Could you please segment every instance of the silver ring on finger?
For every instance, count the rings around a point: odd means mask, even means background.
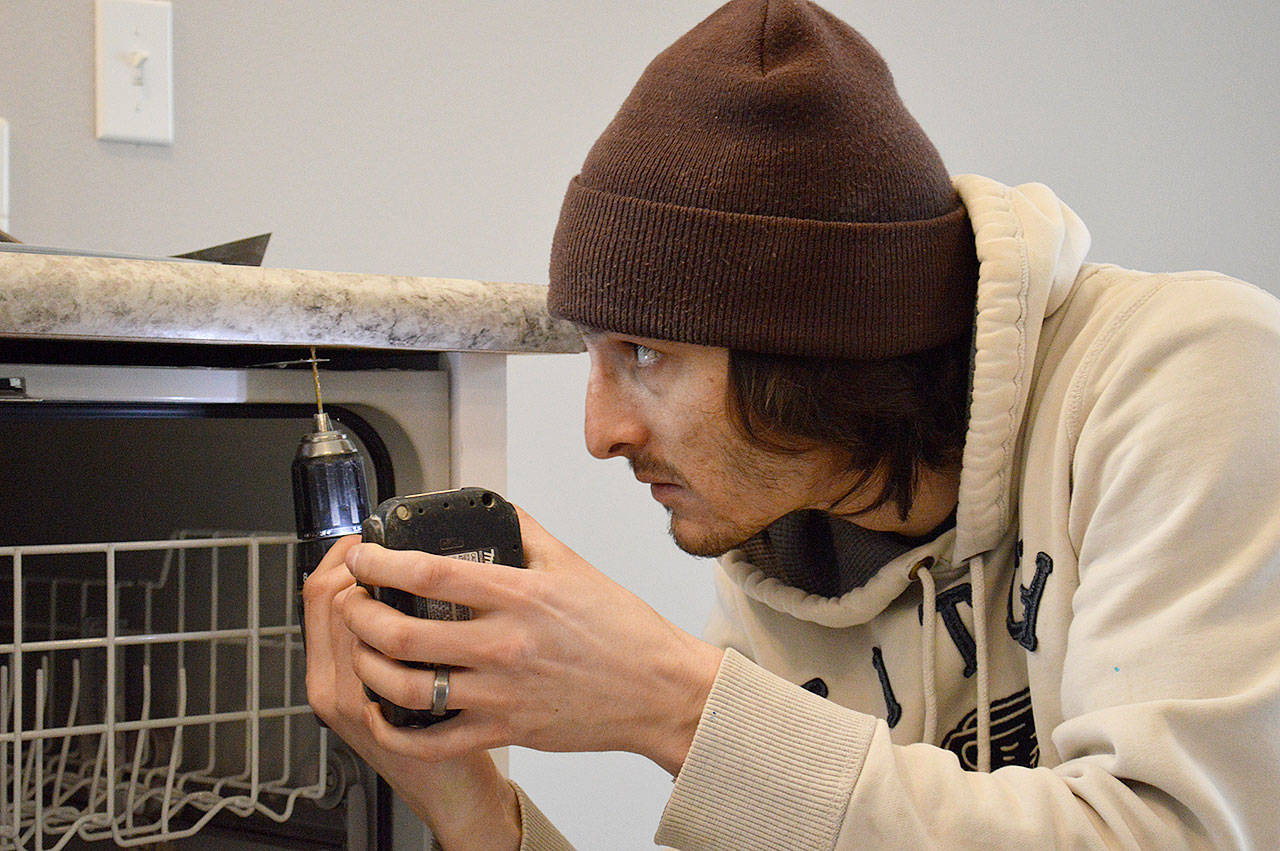
[[[445,715],[450,689],[450,683],[449,679],[450,671],[448,667],[441,666],[434,669],[434,679],[430,715],[438,717]]]

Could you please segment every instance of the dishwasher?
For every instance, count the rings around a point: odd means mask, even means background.
[[[294,534],[289,464],[315,410],[306,348],[155,342],[0,339],[0,780],[0,849],[129,848],[422,848],[424,830],[394,806],[388,788],[316,721],[306,702],[304,657],[296,607],[297,540]],[[457,479],[502,489],[505,470],[505,367],[502,355],[321,347],[318,353],[327,411],[360,448],[374,498],[456,486]],[[457,379],[469,370],[494,379],[469,385]],[[479,400],[458,397],[468,385]]]

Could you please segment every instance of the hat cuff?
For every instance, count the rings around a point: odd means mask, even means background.
[[[973,234],[967,213],[957,196],[953,209],[932,219],[900,222],[850,223],[724,212],[627,197],[592,189],[574,177],[567,192],[552,247],[548,307],[554,315],[595,328],[653,338],[779,354],[876,359],[920,351],[947,343],[969,332],[972,323],[978,273]]]

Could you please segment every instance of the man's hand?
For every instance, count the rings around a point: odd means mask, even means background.
[[[350,536],[337,541],[304,585],[308,698],[317,715],[383,777],[429,826],[445,849],[517,849],[521,842],[520,819],[515,795],[484,750],[465,753],[452,760],[432,763],[381,748],[370,730],[378,722],[386,726],[376,705],[369,702],[351,664],[359,642],[347,628],[333,601],[356,586],[344,560],[360,537]]]
[[[352,642],[341,649],[352,654],[351,674],[391,701],[410,709],[430,709],[435,672],[412,668],[396,660],[452,665],[448,708],[463,710],[457,717],[425,729],[392,728],[369,703],[363,713],[366,735],[383,751],[432,763],[511,744],[551,751],[625,750],[646,755],[675,775],[683,764],[723,652],[676,628],[633,594],[611,581],[518,509],[528,569],[521,570],[363,544],[342,550],[349,570],[360,582],[470,606],[474,619],[462,622],[433,621],[411,617],[376,601],[354,583],[335,593],[334,608]]]

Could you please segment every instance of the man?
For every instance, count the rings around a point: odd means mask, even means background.
[[[972,846],[1278,847],[1272,778],[1280,743],[1280,305],[1248,285],[1209,273],[1153,275],[1083,262],[1089,237],[1081,221],[1044,186],[1007,187],[974,175],[949,180],[934,148],[899,101],[881,57],[853,31],[817,7],[797,0],[732,0],[653,61],[569,187],[552,251],[550,310],[582,325],[591,359],[585,438],[594,456],[624,456],[670,514],[672,536],[689,552],[718,556],[718,604],[704,642],[677,630],[522,514],[527,572],[341,542],[307,584],[308,687],[315,710],[415,806],[445,848],[563,848],[567,845],[524,794],[498,777],[483,749],[509,743],[550,750],[627,750],[649,756],[676,779],[655,841],[681,848],[818,848]],[[425,731],[395,729],[363,698],[362,681],[399,704],[426,709],[443,696],[434,672],[409,669],[396,659],[452,665],[445,704],[460,715]],[[371,600],[352,578],[472,606],[470,623],[418,622]]]

